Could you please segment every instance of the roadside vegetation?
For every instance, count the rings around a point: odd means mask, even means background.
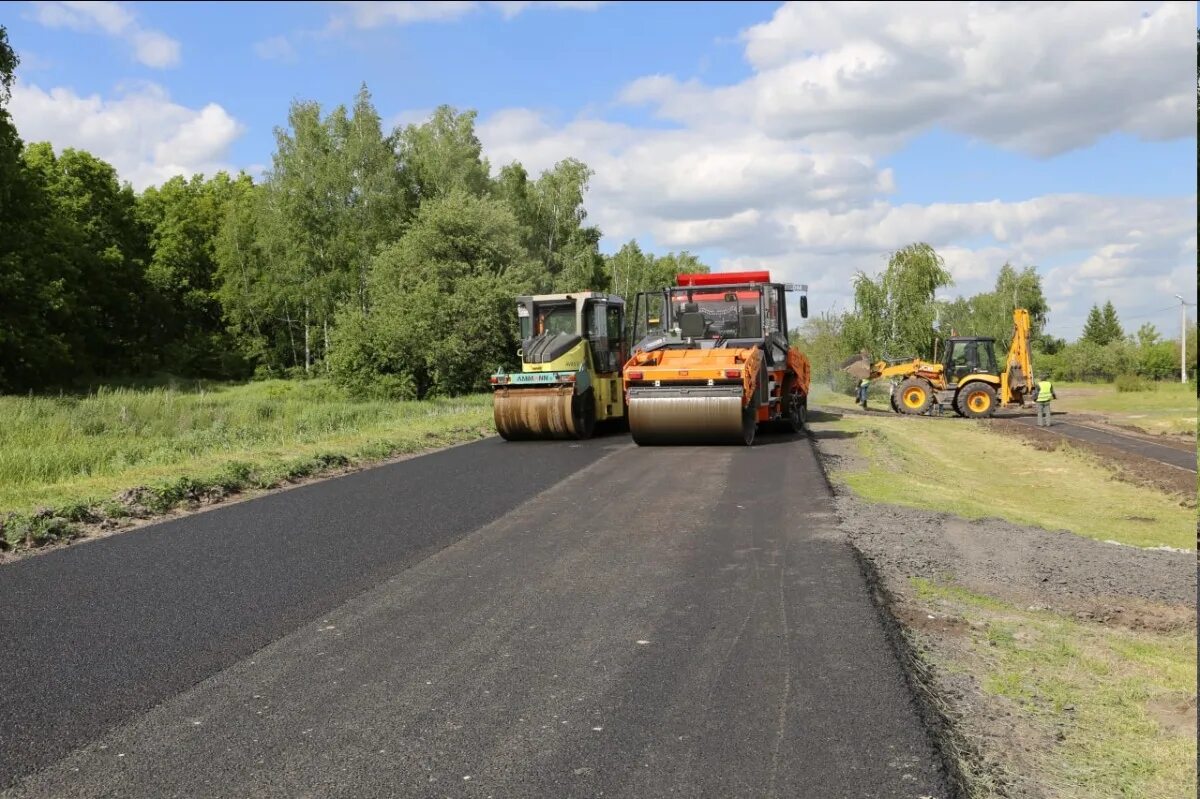
[[[846,415],[829,426],[843,434],[855,435],[864,468],[834,471],[833,476],[865,500],[952,513],[970,519],[997,517],[1028,526],[1067,530],[1082,536],[1143,547],[1194,548],[1196,512],[1168,494],[1118,481],[1096,457],[1068,447],[1043,452],[963,418],[911,419],[888,412],[877,415]],[[850,403],[829,391],[813,397],[818,404],[836,396],[839,403]]]
[[[5,547],[24,547],[76,536],[84,524],[117,524],[130,517],[157,515],[177,506],[221,499],[231,492],[275,486],[323,472],[491,435],[490,398],[484,395],[422,401],[358,400],[325,379],[302,381],[265,381],[243,385],[187,383],[173,387],[105,389],[83,396],[0,398],[0,519]]]
[[[1197,414],[1198,406],[1195,384],[1165,381],[1155,382],[1141,380],[1132,382],[1102,383],[1060,383],[1057,392],[1061,398],[1054,403],[1055,409],[1073,413],[1098,415],[1111,424],[1135,428],[1148,433],[1188,436],[1194,438],[1197,431]]]
[[[1084,623],[1050,610],[1035,610],[948,584],[917,578],[911,581],[916,600],[936,618],[960,620],[968,633],[955,649],[956,661],[945,665],[975,675],[985,695],[999,707],[1017,713],[1029,746],[1022,756],[1047,795],[1063,797],[1165,799],[1196,795],[1195,699],[1197,646],[1193,627],[1171,631],[1136,630],[1121,626]],[[990,796],[991,788],[981,779],[975,786],[977,796]]]

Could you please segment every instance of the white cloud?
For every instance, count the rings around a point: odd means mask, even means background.
[[[256,55],[263,60],[275,60],[285,62],[295,62],[297,55],[295,48],[288,38],[280,34],[255,43],[254,48]]]
[[[770,21],[749,28],[742,36],[755,75],[738,85],[712,87],[659,75],[630,84],[623,97],[628,102],[652,104],[660,115],[697,127],[721,127],[736,119],[772,137],[799,140],[826,138],[822,145],[892,144],[937,125],[1007,148],[1046,158],[1088,144],[1116,130],[1156,141],[1194,134],[1190,71],[1180,66],[1194,63],[1194,3],[965,3],[945,4],[896,2],[887,4],[803,3],[783,5]]]
[[[350,0],[338,4],[349,13],[335,16],[331,23],[331,29],[341,29],[348,25],[360,29],[368,29],[391,25],[401,25],[432,21],[452,21],[486,8],[496,9],[506,20],[532,9],[558,9],[584,11],[596,10],[603,2],[574,2],[567,0],[539,2],[528,0],[497,0],[493,2],[482,2],[475,0],[438,0],[434,1],[404,0],[377,2],[366,0]]]
[[[849,307],[853,274],[880,270],[890,251],[914,241],[928,241],[942,253],[957,283],[951,294],[987,291],[1004,262],[1039,266],[1061,331],[1074,336],[1092,302],[1112,299],[1122,315],[1141,316],[1162,306],[1161,293],[1195,293],[1195,197],[1158,199],[1062,194],[1009,202],[894,204],[895,182],[920,175],[893,175],[878,160],[934,126],[1037,158],[1049,158],[1117,131],[1152,140],[1195,136],[1190,80],[1194,57],[1189,4],[900,4],[806,3],[783,6],[768,20],[741,35],[753,73],[740,83],[721,87],[659,73],[631,81],[617,96],[620,103],[646,106],[676,127],[645,127],[585,117],[559,122],[534,109],[506,109],[481,120],[478,133],[494,166],[518,159],[534,173],[572,155],[596,170],[588,200],[589,217],[605,231],[607,248],[635,236],[664,248],[704,250],[724,269],[768,266],[782,278],[811,285],[813,308]]]
[[[230,167],[227,160],[230,145],[243,133],[244,127],[223,108],[213,102],[197,110],[173,103],[164,89],[151,83],[107,100],[97,95],[81,96],[67,88],[44,89],[20,81],[15,85],[9,109],[25,142],[48,140],[58,149],[69,147],[85,149],[115,166],[121,178],[130,181],[138,190],[163,181],[175,175],[210,174]]]
[[[132,47],[136,59],[143,64],[155,68],[175,67],[180,61],[181,53],[180,43],[163,32],[141,26],[134,15],[122,4],[114,2],[67,2],[39,2],[34,4],[34,18],[42,25],[53,28],[66,28],[82,32],[99,32],[125,41]]]

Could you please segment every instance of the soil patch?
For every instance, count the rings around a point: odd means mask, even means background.
[[[1115,623],[1136,618],[1141,626],[1158,625],[1144,619],[1155,616],[1157,606],[1195,607],[1197,584],[1195,556],[1187,553],[1142,549],[1097,541],[1067,532],[1020,526],[998,519],[967,520],[947,514],[895,506],[869,504],[840,492],[836,500],[843,527],[853,543],[886,576],[904,581],[916,577],[956,583],[968,589],[1025,605],[1036,604],[1070,614],[1091,613],[1094,620],[1109,620]],[[1168,623],[1178,619],[1177,611],[1166,612]]]

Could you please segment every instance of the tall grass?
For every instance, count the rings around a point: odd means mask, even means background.
[[[181,389],[168,387],[102,389],[85,396],[40,397],[0,396],[0,511],[26,513],[37,507],[102,501],[121,489],[185,477],[198,478],[228,471],[233,464],[242,472],[286,472],[289,462],[334,454],[344,460],[384,457],[396,451],[413,451],[452,439],[478,436],[490,427],[490,400],[485,396],[412,402],[354,400],[324,380],[266,382]]]

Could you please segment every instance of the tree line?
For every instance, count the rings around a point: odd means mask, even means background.
[[[853,380],[840,370],[843,362],[861,352],[874,358],[940,358],[945,339],[955,334],[994,337],[998,359],[1010,346],[1015,308],[1029,310],[1035,371],[1050,373],[1054,379],[1085,380],[1113,380],[1125,374],[1152,379],[1169,379],[1179,375],[1180,353],[1178,340],[1163,336],[1152,324],[1144,324],[1134,333],[1126,333],[1111,302],[1093,306],[1079,340],[1070,343],[1045,333],[1049,308],[1037,268],[1002,264],[992,290],[967,297],[939,298],[939,294],[954,284],[942,257],[928,244],[917,241],[892,253],[884,270],[875,277],[859,272],[854,279],[854,305],[848,311],[819,313],[794,333],[793,339],[808,353],[816,376],[836,389],[847,389]],[[1188,352],[1196,353],[1196,325],[1191,324],[1188,333]],[[1194,358],[1188,372],[1195,374]]]
[[[534,177],[517,161],[493,171],[475,133],[475,113],[441,106],[426,121],[387,132],[364,84],[351,104],[325,112],[316,102],[293,102],[285,126],[276,129],[272,164],[260,181],[244,174],[179,177],[137,193],[104,161],[84,151],[22,142],[6,109],[18,59],[0,28],[0,392],[68,388],[158,372],[219,379],[326,374],[358,394],[401,398],[453,394],[479,389],[497,366],[513,367],[518,343],[513,297],[522,294],[596,289],[632,294],[671,283],[679,271],[708,271],[691,253],[654,256],[631,241],[610,257],[599,252],[601,230],[588,224],[584,200],[592,170],[570,157]]]

